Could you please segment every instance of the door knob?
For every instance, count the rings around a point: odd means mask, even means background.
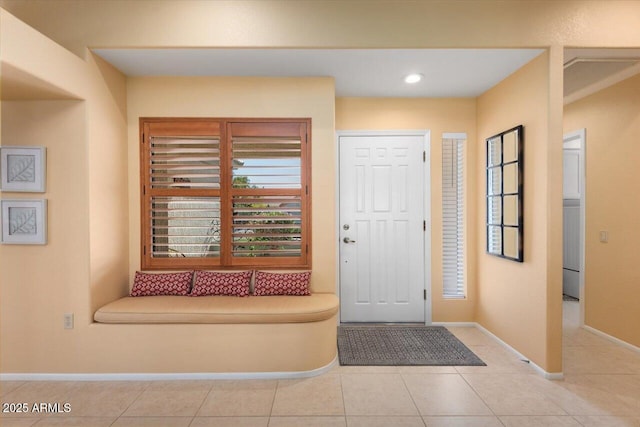
[[[354,243],[357,241],[353,240],[352,240],[348,237],[344,237],[343,240],[344,243]]]

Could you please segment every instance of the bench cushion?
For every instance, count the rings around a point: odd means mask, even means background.
[[[101,307],[94,315],[94,321],[102,323],[166,324],[177,323],[212,323],[225,324],[248,323],[293,323],[314,322],[329,319],[338,312],[339,300],[335,294],[325,293],[314,293],[308,296],[251,296],[243,298],[232,296],[204,296],[200,297],[178,296],[161,296],[125,297]]]

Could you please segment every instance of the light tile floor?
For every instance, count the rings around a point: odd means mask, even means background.
[[[460,427],[629,426],[640,427],[640,354],[614,344],[578,327],[578,302],[564,302],[564,381],[546,381],[529,365],[476,328],[453,327],[449,329],[487,363],[486,367],[337,367],[320,377],[292,380],[112,382],[0,382],[0,396],[3,404],[26,402],[70,403],[71,412],[52,416],[30,412],[26,414],[2,414],[0,425],[5,427],[20,426],[142,427],[147,426],[190,427],[380,427],[396,426]]]

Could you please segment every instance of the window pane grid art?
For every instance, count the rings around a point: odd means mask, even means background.
[[[524,261],[523,246],[523,167],[524,163],[523,136],[523,126],[516,127],[486,139],[487,155],[486,169],[487,177],[486,193],[487,217],[487,236],[486,249],[488,254],[520,262]]]

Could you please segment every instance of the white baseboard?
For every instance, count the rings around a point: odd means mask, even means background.
[[[337,357],[326,366],[310,371],[288,372],[259,372],[237,373],[112,373],[98,374],[86,373],[82,374],[68,373],[61,374],[43,373],[0,373],[0,381],[148,381],[171,380],[225,380],[248,379],[287,379],[306,378],[321,375],[331,370],[337,363]],[[470,327],[475,327],[495,340],[520,358],[528,363],[540,374],[546,379],[555,380],[563,379],[563,373],[549,373],[523,355],[497,336],[476,322],[432,322],[433,326]],[[640,348],[589,326],[584,324],[583,328],[588,331],[630,350],[640,353]]]
[[[443,326],[448,327],[446,326],[457,327],[476,327],[478,323],[472,322],[434,322],[430,324],[433,326]]]
[[[520,359],[529,364],[533,367],[535,371],[541,375],[546,379],[553,380],[560,380],[564,378],[563,374],[562,372],[556,373],[550,373],[546,371],[538,365],[533,362],[519,352],[514,348],[481,325],[476,323],[477,328],[497,341],[503,346],[517,355]]]
[[[333,361],[323,367],[308,371],[281,372],[211,373],[102,373],[104,374],[82,373],[0,373],[0,381],[161,381],[184,380],[238,380],[261,379],[297,379],[318,376],[328,372],[337,364],[337,355]]]
[[[634,345],[615,337],[608,334],[592,327],[585,325],[581,327],[592,333],[621,346],[636,352],[640,353],[640,348]]]
[[[475,327],[487,335],[515,354],[519,358],[533,367],[535,371],[547,379],[554,380],[559,380],[563,379],[563,373],[549,373],[523,355],[497,336],[476,322],[434,322],[431,324],[435,326],[468,327]]]

